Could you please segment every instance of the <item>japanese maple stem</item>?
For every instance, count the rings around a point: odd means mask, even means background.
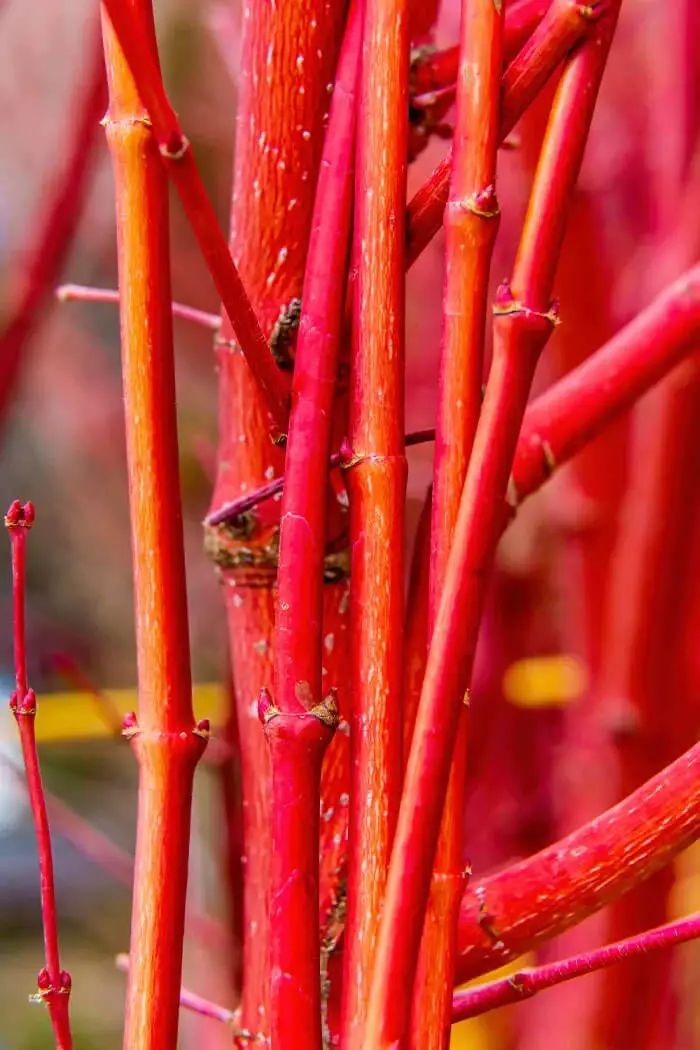
[[[172,177],[243,353],[266,399],[268,409],[279,434],[286,433],[288,392],[286,384],[273,357],[239,275],[203,185],[188,141],[183,134],[164,90],[156,57],[150,48],[146,28],[136,15],[133,5],[119,0],[104,0],[104,6],[145,108],[160,155]]]
[[[230,219],[230,249],[267,336],[291,301],[301,297],[322,146],[345,19],[345,5],[312,0],[305,4],[270,4],[268,0],[252,0],[243,19],[238,70],[237,126]],[[246,518],[251,528],[241,537],[234,528],[211,525],[221,507],[259,488],[283,472],[283,454],[270,443],[266,408],[261,393],[240,353],[228,316],[224,316],[216,344],[220,382],[217,475],[207,533],[223,584],[241,744],[241,778],[244,824],[243,909],[243,983],[240,1010],[240,1027],[263,1040],[270,1036],[270,897],[272,854],[272,780],[270,753],[251,701],[264,685],[272,685],[275,663],[276,633],[274,629],[280,504],[272,499]],[[340,638],[347,616],[344,584],[325,587],[325,631]],[[344,685],[347,674],[336,670],[344,648],[339,644],[325,662],[328,685]],[[332,746],[339,746],[341,734],[337,734]]]
[[[586,974],[612,966],[631,958],[695,939],[700,936],[700,915],[694,915],[568,959],[537,967],[524,969],[503,979],[485,984],[455,994],[452,1003],[452,1023],[478,1015],[505,1005],[529,998],[541,991]]]
[[[272,772],[272,844],[270,890],[270,1025],[272,1050],[284,1050],[291,1045],[304,1050],[321,1050],[322,1042],[320,986],[319,901],[318,863],[320,778],[323,756],[337,724],[338,714],[333,697],[309,710],[284,711],[272,705],[267,692],[262,691],[259,709],[269,747]]]
[[[445,214],[446,273],[443,312],[443,337],[439,376],[432,517],[429,627],[435,622],[463,487],[481,408],[483,377],[484,335],[491,259],[500,217],[495,187],[504,20],[502,6],[491,0],[462,0],[460,58],[450,197]],[[447,1047],[450,1033],[450,1003],[459,905],[463,888],[463,818],[467,735],[466,714],[461,714],[432,878],[414,994],[410,1046],[427,1050]]]
[[[48,209],[42,220],[36,243],[32,248],[26,283],[16,308],[3,325],[0,335],[0,419],[7,406],[22,362],[23,352],[38,322],[42,307],[49,298],[52,288],[71,244],[80,218],[92,168],[95,144],[98,140],[99,122],[106,105],[106,86],[99,28],[96,24],[94,46],[85,83],[80,83],[80,99],[72,122],[73,136],[65,161],[52,188]]]
[[[60,967],[53,861],[49,823],[36,743],[35,723],[36,717],[36,695],[28,686],[26,654],[25,616],[26,540],[34,519],[34,507],[29,503],[22,507],[19,501],[14,501],[5,517],[12,553],[12,574],[15,677],[17,685],[9,704],[18,726],[26,775],[27,787],[37,843],[40,875],[40,894],[46,966],[38,975],[37,1000],[44,1002],[48,1009],[57,1050],[72,1050],[73,1045],[69,1017],[70,975]]]
[[[602,347],[533,402],[526,412],[516,450],[512,471],[511,498],[517,503],[536,490],[559,465],[572,457],[678,363],[696,349],[700,327],[700,265],[690,269],[667,288],[642,312]]]
[[[109,303],[119,304],[119,292],[115,289],[108,289],[72,284],[67,284],[58,287],[55,293],[60,302],[75,301]],[[173,316],[195,323],[212,330],[218,330],[221,324],[221,318],[217,315],[205,312],[178,302],[172,302],[172,308]]]
[[[576,182],[619,7],[619,2],[599,21],[594,36],[579,47],[568,60],[558,88],[544,141],[511,282],[500,290],[495,307],[493,361],[461,501],[443,589],[434,626],[400,808],[379,935],[366,1036],[365,1049],[389,1047],[406,1037],[419,943],[418,915],[424,915],[461,706],[468,690],[487,580],[502,525],[504,496],[535,367],[555,321],[549,299],[564,232],[569,200]]]
[[[270,1003],[272,1048],[292,1046],[321,1050],[319,895],[319,818],[321,762],[338,719],[334,703],[322,705],[322,645],[324,570],[326,543],[326,491],[331,443],[331,429],[348,262],[352,208],[356,85],[362,38],[362,4],[356,1],[350,11],[339,62],[318,181],[308,254],[295,362],[280,533],[276,623],[275,706],[263,712],[272,765],[272,850],[270,927],[271,983]]]
[[[103,28],[110,97],[106,127],[115,176],[122,348],[139,682],[139,713],[127,726],[139,767],[139,797],[131,939],[132,966],[128,983],[124,1045],[129,1050],[176,1050],[194,769],[204,747],[205,727],[195,727],[192,708],[175,400],[168,231],[168,185],[157,142],[123,54],[107,17]],[[122,5],[143,31],[152,61],[157,63],[152,11],[145,0]]]
[[[362,1047],[377,932],[401,785],[403,588],[404,584],[404,507],[407,470],[404,441],[404,224],[406,184],[409,43],[405,0],[365,0],[364,38],[358,116],[355,239],[358,269],[351,374],[349,437],[353,460],[346,474],[350,501],[351,583],[351,618],[352,764],[341,1039],[348,1050]]]
[[[362,33],[362,2],[356,0],[350,11],[334,89],[317,188],[302,300],[302,310],[295,357],[289,432],[286,454],[280,536],[276,629],[277,639],[275,703],[286,711],[302,711],[321,700],[323,578],[326,537],[327,502],[324,497],[331,453],[332,415],[337,375],[352,214],[356,80],[360,57]]]
[[[570,50],[591,32],[596,19],[588,16],[589,6],[567,0],[555,0],[528,42],[503,75],[499,142],[503,142]],[[407,247],[407,266],[412,265],[440,228],[449,193],[452,152],[448,151],[446,156],[408,204],[406,225]]]
[[[461,983],[493,970],[577,924],[623,894],[666,864],[700,836],[700,794],[697,789],[700,772],[700,743],[695,746],[613,808],[528,859],[470,886],[461,904],[456,983]]]

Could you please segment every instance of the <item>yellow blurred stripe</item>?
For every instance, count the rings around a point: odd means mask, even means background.
[[[535,709],[537,708],[566,706],[585,692],[588,682],[587,670],[583,662],[575,656],[566,654],[534,657],[516,661],[509,666],[504,675],[503,682],[504,697],[516,706]]]
[[[110,708],[101,709],[99,699],[87,692],[69,692],[38,695],[37,701],[36,732],[39,743],[73,742],[112,736],[112,730],[109,720],[110,709],[122,716],[138,708],[138,695],[136,689],[104,690]],[[213,725],[221,724],[225,713],[225,693],[220,684],[203,684],[194,686],[193,696],[196,718],[209,718]],[[15,728],[9,720],[0,722],[0,736],[6,735]]]

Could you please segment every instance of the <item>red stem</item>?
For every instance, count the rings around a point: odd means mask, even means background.
[[[55,292],[56,297],[60,302],[81,301],[119,304],[119,294],[118,290],[98,288],[73,284],[65,284],[57,288]],[[221,327],[221,318],[217,315],[208,313],[174,301],[172,307],[173,316],[189,321],[215,331]]]
[[[401,803],[380,930],[369,1011],[365,1048],[386,1048],[406,1037],[419,942],[418,915],[424,914],[461,706],[468,689],[488,575],[502,526],[502,502],[535,367],[555,321],[548,298],[564,234],[569,201],[575,185],[620,4],[616,4],[598,24],[594,36],[577,49],[567,63],[558,88],[540,158],[510,286],[502,287],[495,308],[493,363],[460,506],[453,545],[434,628]]]
[[[344,44],[341,51],[321,163],[309,245],[295,360],[289,433],[286,452],[279,548],[275,698],[281,710],[301,712],[321,700],[323,577],[327,522],[327,501],[323,497],[329,470],[333,407],[338,367],[352,210],[356,84],[362,40],[362,3],[355,3],[349,13]]]
[[[670,285],[649,306],[599,350],[533,402],[526,412],[515,455],[510,490],[511,499],[517,503],[536,490],[560,463],[570,459],[608,425],[618,417],[696,347],[700,328],[700,266],[695,266]]]
[[[625,960],[700,938],[700,915],[694,915],[568,959],[537,967],[524,969],[508,977],[457,993],[453,999],[452,1019],[454,1023],[533,996],[539,992],[586,974],[610,967]]]
[[[251,0],[243,19],[238,64],[238,110],[230,225],[230,249],[267,335],[272,333],[282,311],[301,296],[317,178],[333,81],[345,19],[345,5],[316,0],[303,5]],[[244,923],[241,1027],[261,1039],[269,1038],[270,951],[269,946],[272,803],[270,756],[252,699],[274,676],[276,638],[274,628],[280,505],[271,501],[246,518],[248,529],[207,527],[207,540],[222,579],[241,743],[241,776],[244,824]],[[220,381],[217,477],[211,504],[213,511],[256,489],[282,472],[282,452],[270,444],[266,409],[258,387],[238,350],[228,318],[224,316],[216,345]],[[325,660],[329,684],[338,684],[342,703],[347,674],[343,667],[347,601],[345,581],[326,587],[324,630],[339,642]],[[332,744],[323,770],[333,771],[332,756],[348,739],[339,732]],[[323,857],[335,851],[333,830]],[[344,816],[332,801],[324,803],[339,815]],[[327,822],[322,831],[330,831],[334,821]]]
[[[164,90],[160,73],[145,31],[131,5],[118,0],[105,0],[103,5],[124,54],[149,120],[161,156],[173,180],[238,340],[239,345],[264,396],[279,437],[286,432],[288,391],[248,298],[202,182],[188,141],[184,136]]]
[[[491,259],[499,222],[499,208],[495,190],[503,36],[503,10],[491,0],[464,0],[462,7],[460,61],[450,197],[445,214],[446,270],[437,418],[433,498],[429,619],[431,632],[435,622],[468,463],[481,410],[485,323]],[[457,917],[464,884],[463,823],[467,745],[466,717],[463,711],[459,722],[432,879],[414,993],[411,1046],[428,1050],[448,1046],[450,1030],[450,996],[456,947]]]
[[[272,848],[270,932],[272,1045],[282,1047],[290,1043],[313,1050],[321,1049],[319,905],[319,815],[321,762],[338,720],[334,699],[322,706],[322,636],[324,577],[327,525],[325,490],[327,482],[352,210],[355,110],[355,94],[362,34],[362,4],[351,7],[339,61],[319,176],[310,238],[295,363],[280,534],[276,621],[275,708],[268,704],[262,714],[270,749],[272,769]]]
[[[14,651],[16,686],[9,703],[18,726],[26,774],[27,786],[37,842],[40,874],[40,890],[46,966],[39,973],[36,1000],[47,1004],[57,1050],[72,1050],[73,1045],[69,1019],[70,974],[60,969],[54,874],[50,831],[35,736],[36,697],[33,689],[28,688],[26,656],[25,625],[26,539],[35,517],[33,504],[28,503],[23,506],[15,499],[4,518],[11,545],[14,623]]]
[[[352,709],[350,815],[348,849],[348,897],[345,933],[341,1042],[349,1050],[359,1050],[363,1043],[376,939],[401,784],[404,575],[404,518],[407,469],[404,440],[404,323],[405,291],[404,226],[406,183],[409,43],[406,0],[366,0],[358,121],[355,235],[357,286],[355,291],[349,430],[351,453],[347,474],[350,507],[351,581],[351,675]]]
[[[623,894],[669,862],[700,836],[700,794],[697,789],[700,772],[700,743],[696,745],[677,760],[613,808],[537,854],[473,885],[463,898],[460,915],[459,948],[456,983],[462,983],[495,969],[577,924]]]
[[[269,746],[272,772],[272,847],[270,889],[270,949],[271,982],[270,991],[271,1047],[280,1050],[292,1044],[302,1050],[322,1050],[320,985],[319,900],[318,868],[320,779],[323,756],[338,723],[338,712],[333,693],[322,703],[307,711],[282,711],[272,704],[264,689],[259,702],[259,714]]]

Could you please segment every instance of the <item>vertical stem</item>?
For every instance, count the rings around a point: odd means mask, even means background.
[[[139,681],[139,715],[125,719],[125,733],[132,741],[139,768],[139,798],[131,942],[124,1045],[129,1050],[176,1050],[193,778],[196,764],[204,748],[208,727],[193,722],[176,422],[169,261],[167,176],[143,106],[108,18],[103,18],[103,29],[110,96],[106,125],[116,184],[121,326]],[[155,61],[156,50],[152,11],[146,0],[130,0],[133,13],[147,35]]]
[[[36,743],[35,725],[36,713],[36,697],[33,689],[28,688],[26,656],[25,623],[26,539],[35,517],[33,504],[28,503],[23,506],[15,500],[4,517],[12,549],[12,579],[14,622],[14,652],[16,688],[11,697],[10,706],[18,726],[26,774],[28,792],[37,841],[40,875],[40,889],[46,965],[38,974],[38,991],[32,998],[47,1005],[57,1050],[72,1050],[73,1045],[69,1018],[70,974],[60,969],[53,862],[49,823]]]
[[[292,1044],[310,1050],[321,1050],[319,899],[319,812],[321,763],[339,719],[333,693],[322,703],[322,629],[324,598],[324,566],[327,536],[327,494],[332,422],[346,280],[352,208],[356,80],[360,57],[362,4],[356,3],[351,9],[338,68],[317,189],[302,300],[302,312],[296,352],[281,524],[277,597],[275,687],[276,707],[264,695],[260,711],[270,749],[272,772],[272,847],[270,933],[272,1047],[281,1049]]]
[[[405,0],[366,0],[358,124],[355,246],[358,269],[354,319],[349,436],[352,451],[347,474],[350,503],[351,573],[351,618],[352,760],[348,887],[341,1034],[343,1046],[353,1050],[363,1045],[363,1033],[384,887],[400,792],[402,731],[402,661],[406,463],[404,445],[404,225],[406,182],[409,41]]]
[[[333,695],[309,711],[284,711],[274,707],[264,689],[259,702],[259,713],[270,749],[272,773],[272,844],[270,924],[270,1020],[272,1050],[283,1050],[292,1045],[303,1050],[322,1050],[320,982],[319,896],[318,873],[320,777],[323,757],[337,724],[338,714]]]
[[[236,143],[230,225],[230,249],[266,337],[270,337],[282,312],[301,296],[319,166],[346,6],[317,0],[302,4],[247,0],[242,9]],[[255,700],[262,686],[272,684],[275,665],[275,593],[280,513],[280,503],[270,498],[230,525],[207,526],[207,543],[222,578],[240,733],[244,829],[243,906],[244,910],[243,975],[240,1027],[252,1036],[269,1037],[271,828],[272,822],[270,751],[259,724]],[[282,474],[284,457],[271,442],[265,404],[247,366],[227,315],[215,341],[220,378],[217,480],[212,499],[212,512]],[[341,663],[340,684],[345,685],[341,664],[344,657],[345,585],[325,587],[324,630],[337,640],[332,657]],[[331,659],[326,660],[329,684],[335,684]]]
[[[434,625],[462,492],[481,407],[483,375],[484,333],[491,259],[498,226],[499,210],[495,189],[504,18],[502,5],[494,0],[463,0],[456,116],[450,196],[445,214],[446,275],[443,314],[443,337],[438,394],[431,547],[430,624]],[[424,1049],[447,1047],[450,1033],[450,1007],[459,904],[463,889],[463,820],[467,735],[466,712],[462,709],[432,879],[414,996],[411,1046]]]
[[[595,35],[573,52],[562,75],[542,149],[511,282],[500,289],[495,308],[493,363],[462,496],[443,590],[434,627],[400,809],[381,924],[364,1047],[383,1050],[406,1038],[419,943],[417,915],[424,915],[461,705],[468,692],[486,585],[502,523],[509,472],[536,364],[556,319],[548,301],[565,228],[569,200],[576,181],[619,8],[619,1],[597,24]]]

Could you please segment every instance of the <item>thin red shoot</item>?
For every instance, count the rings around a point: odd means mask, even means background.
[[[60,968],[53,862],[49,823],[36,743],[35,727],[36,701],[34,690],[28,687],[25,634],[25,591],[26,541],[35,518],[34,505],[14,500],[4,518],[11,545],[14,621],[14,651],[16,686],[9,703],[18,726],[26,774],[28,792],[37,841],[40,873],[41,903],[46,965],[39,973],[36,1000],[46,1004],[51,1020],[57,1050],[72,1050],[72,1038],[69,1019],[70,974]]]
[[[700,913],[656,928],[615,943],[598,948],[574,957],[538,967],[524,969],[505,978],[456,993],[453,999],[452,1019],[453,1023],[529,998],[542,991],[583,975],[607,968],[648,952],[661,950],[700,937]]]

